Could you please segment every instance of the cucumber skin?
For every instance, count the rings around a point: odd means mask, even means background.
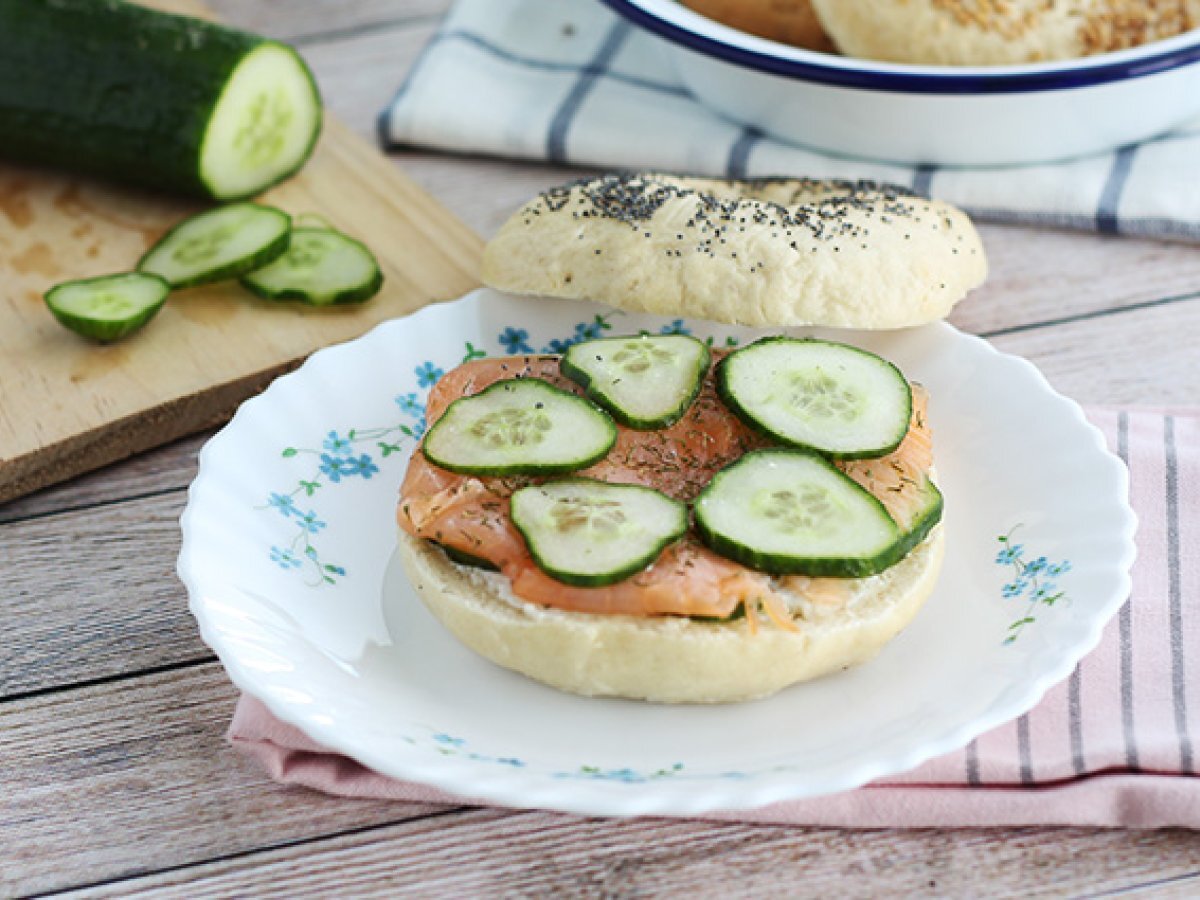
[[[547,575],[564,584],[577,587],[605,587],[625,580],[643,571],[656,561],[667,547],[683,538],[687,532],[688,520],[686,505],[667,497],[682,511],[681,527],[677,533],[666,537],[651,549],[625,566],[611,572],[588,575],[558,569],[548,564],[539,552],[534,541],[515,515],[511,517],[513,524],[521,535],[536,566]],[[599,484],[611,484],[600,480],[581,477],[568,480],[582,482],[593,482]],[[621,485],[662,495],[660,491],[636,485]]]
[[[895,541],[874,557],[855,558],[839,557],[811,557],[805,558],[763,553],[711,529],[699,509],[700,500],[718,484],[723,474],[753,458],[768,454],[806,455],[835,472],[856,490],[866,495],[878,508],[878,514],[892,520],[879,500],[835,467],[823,455],[810,450],[775,448],[768,448],[746,454],[717,473],[693,503],[695,527],[702,541],[717,554],[760,572],[775,575],[797,574],[818,577],[865,577],[879,573],[898,563],[916,544],[905,546],[905,535],[901,531]]]
[[[910,526],[907,531],[903,532],[896,548],[898,553],[897,562],[910,552],[925,539],[942,518],[944,510],[944,498],[939,488],[927,475],[925,488],[933,492],[933,502],[927,506]]]
[[[711,365],[711,352],[701,341],[694,341],[704,350],[698,377],[691,393],[677,409],[666,415],[655,419],[641,419],[628,415],[601,390],[595,387],[590,373],[570,362],[571,351],[591,343],[628,339],[621,337],[615,337],[583,342],[569,348],[560,361],[560,370],[563,375],[581,386],[588,398],[602,407],[619,423],[634,430],[657,430],[669,427],[683,418],[701,391],[705,377]]]
[[[449,560],[458,565],[493,572],[500,572],[500,567],[488,560],[435,541],[430,542],[445,553]]]
[[[236,278],[268,264],[286,252],[290,243],[292,219],[290,215],[276,208],[259,204],[246,204],[270,211],[283,217],[288,225],[279,236],[255,255],[241,260],[235,260],[226,265],[178,282],[168,282],[173,290],[177,290]],[[197,217],[189,217],[171,228],[143,254],[136,267],[137,271],[142,272],[142,265],[152,253],[169,240],[183,227]]]
[[[330,300],[321,302],[314,300],[301,289],[287,288],[280,290],[272,290],[254,282],[248,277],[239,278],[239,283],[247,290],[261,298],[275,301],[296,300],[315,307],[324,307],[365,302],[375,296],[382,287],[384,279],[380,270],[376,269],[374,276],[370,281],[360,286],[341,292]]]
[[[762,338],[724,357],[717,365],[715,376],[715,385],[718,395],[727,407],[745,424],[757,433],[787,447],[816,453],[831,459],[858,459],[879,458],[895,451],[907,433],[907,429],[901,432],[895,443],[883,448],[864,451],[832,451],[795,442],[783,435],[767,428],[757,421],[734,395],[728,384],[728,365],[737,354],[759,345],[770,343],[810,343],[833,344],[878,359],[894,370],[903,382],[908,385],[908,381],[896,366],[888,360],[851,345],[811,338],[793,338],[780,336]],[[910,418],[912,410],[911,385],[909,385],[908,402],[908,414]]]
[[[110,343],[121,339],[139,330],[158,314],[170,294],[170,285],[162,278],[151,273],[137,273],[147,278],[155,279],[163,283],[163,297],[154,305],[135,316],[122,322],[116,322],[101,324],[92,319],[78,316],[56,309],[52,303],[52,296],[57,289],[61,287],[99,281],[113,276],[104,276],[61,283],[50,289],[44,297],[44,301],[52,314],[60,324],[79,335],[103,343]]]
[[[249,52],[266,43],[292,49],[259,36],[186,17],[167,14],[117,0],[0,0],[0,155],[18,161],[58,167],[185,195],[228,200],[236,197],[216,197],[200,176],[200,151],[209,118],[234,68]],[[316,143],[319,127],[299,164],[272,183],[288,178],[304,164]],[[319,93],[309,71],[315,101],[320,104]],[[243,196],[251,196],[270,186],[265,184]]]

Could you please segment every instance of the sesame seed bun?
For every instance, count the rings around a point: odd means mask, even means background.
[[[848,55],[905,63],[959,65],[1000,65],[1073,58],[1132,47],[1180,34],[1200,25],[1200,0],[1004,0],[873,0],[812,0],[820,19],[841,50]]]
[[[764,697],[795,683],[812,679],[870,660],[913,619],[935,587],[943,556],[943,527],[938,525],[926,540],[895,566],[871,578],[853,579],[853,598],[843,606],[826,610],[798,600],[793,606],[794,633],[764,622],[753,634],[745,618],[724,622],[701,621],[675,616],[642,617],[577,613],[538,606],[513,598],[505,577],[454,563],[432,543],[399,532],[399,552],[409,579],[426,606],[458,640],[486,659],[558,689],[581,695],[686,703],[732,702]]]
[[[943,318],[955,303],[986,278],[986,260],[980,238],[967,216],[948,204],[919,197],[903,188],[866,182],[772,179],[732,181],[638,173],[601,176],[547,191],[516,212],[484,250],[483,281],[494,288],[511,292],[596,301],[624,309],[750,325],[811,325],[871,329],[912,326]]]

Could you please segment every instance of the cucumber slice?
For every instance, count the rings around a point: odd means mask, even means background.
[[[332,229],[304,227],[292,229],[291,244],[286,252],[273,262],[244,276],[240,282],[253,293],[268,299],[297,299],[313,305],[321,306],[365,301],[375,295],[382,286],[383,278],[376,259],[362,243]]]
[[[178,289],[237,277],[269,263],[288,250],[291,227],[291,217],[276,208],[248,202],[227,205],[190,217],[174,227],[143,255],[137,266],[139,271],[156,274]]]
[[[43,298],[56,320],[82,336],[105,342],[117,340],[139,329],[155,316],[164,303],[170,291],[170,285],[157,275],[133,272],[66,282],[52,288]]]
[[[535,378],[500,380],[479,393],[453,401],[424,438],[423,451],[429,461],[451,472],[490,476],[559,474],[586,468],[604,457],[616,441],[616,426],[605,413],[586,400]]]
[[[574,478],[521,488],[511,496],[512,520],[526,541],[535,564],[550,576],[569,585],[594,587],[612,584],[640,572],[656,560],[666,546],[680,539],[688,529],[687,506],[655,490],[639,486],[608,483],[585,478]]]
[[[697,498],[694,505],[696,527],[703,541],[719,554],[758,570],[773,574],[860,577],[878,573],[898,561],[901,532],[880,501],[819,455],[804,451],[779,449],[753,451],[719,472]]]
[[[721,398],[744,422],[786,445],[816,450],[832,457],[848,459],[884,456],[897,448],[907,432],[911,413],[911,388],[896,366],[869,352],[843,344],[810,339],[765,338],[727,356],[718,367],[716,383]]]
[[[608,411],[619,422],[631,428],[645,430],[664,428],[681,419],[698,394],[711,359],[708,348],[700,341],[685,335],[641,335],[592,340],[571,346],[560,361],[562,374],[584,387],[588,396]]]

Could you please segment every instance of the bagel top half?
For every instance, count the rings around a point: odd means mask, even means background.
[[[870,182],[800,179],[719,180],[648,173],[605,175],[545,191],[516,212],[485,248],[483,282],[502,291],[596,301],[629,310],[755,326],[823,326],[884,330],[917,325],[944,318],[954,304],[986,278],[987,266],[981,240],[966,214],[947,204],[920,197],[903,188]]]

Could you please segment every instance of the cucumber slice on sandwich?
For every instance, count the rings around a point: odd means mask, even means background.
[[[557,580],[574,586],[595,587],[612,584],[638,573],[655,561],[666,546],[682,538],[688,528],[687,506],[653,489],[631,485],[609,483],[583,478],[574,478],[521,488],[511,496],[512,521],[526,541],[529,551],[538,567]]]
[[[642,430],[665,428],[681,419],[698,394],[711,359],[708,349],[702,342],[685,335],[642,335],[591,340],[571,346],[561,360],[561,370],[564,375],[584,387],[588,396],[604,408],[619,422],[631,428]]]
[[[299,227],[292,230],[291,242],[286,252],[269,264],[245,275],[241,280],[242,285],[257,295],[270,299],[297,299],[315,306],[362,302],[374,296],[382,286],[383,278],[376,259],[362,243],[332,229],[309,227]]]
[[[908,431],[912,400],[910,387],[896,366],[869,352],[843,344],[818,340],[773,337],[762,339],[729,355],[718,366],[716,384],[723,401],[747,424],[785,445],[815,450],[831,457],[848,459],[884,456],[897,448]]]
[[[609,416],[588,401],[536,378],[500,380],[477,394],[454,401],[430,429],[421,448],[431,463],[455,473],[491,476],[560,474],[586,468],[604,457],[615,443],[617,430]]]
[[[226,205],[191,217],[173,227],[138,262],[139,271],[158,275],[178,289],[237,277],[269,263],[287,250],[291,231],[291,217],[276,208],[247,202]]]
[[[754,569],[773,574],[862,577],[883,571],[903,557],[902,533],[878,499],[816,453],[786,449],[770,449],[751,452],[719,472],[694,501],[696,529],[705,543],[718,553]]]
[[[168,283],[156,275],[133,272],[66,282],[54,287],[45,295],[44,300],[51,312],[61,324],[83,336],[104,342],[120,339],[144,326],[162,307],[170,291]]]

